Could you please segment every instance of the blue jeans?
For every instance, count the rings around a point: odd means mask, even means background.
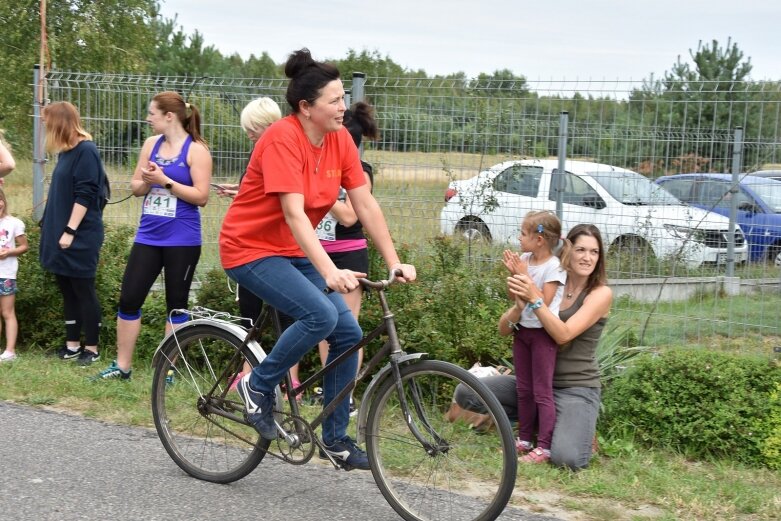
[[[329,362],[362,340],[363,332],[339,293],[325,293],[325,281],[307,258],[268,257],[226,270],[229,277],[279,311],[293,318],[295,322],[284,331],[267,357],[253,370],[250,380],[251,389],[265,393],[273,391],[290,368],[323,339],[329,342]],[[324,404],[329,404],[341,390],[356,377],[358,356],[357,352],[324,375]],[[330,445],[345,438],[349,419],[349,399],[345,398],[323,422],[322,429],[323,442]]]

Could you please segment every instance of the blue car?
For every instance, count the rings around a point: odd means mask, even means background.
[[[736,194],[731,193],[732,175],[717,173],[694,173],[660,177],[656,182],[682,201],[696,207],[716,212],[729,217],[732,196],[738,198],[737,222],[743,231],[749,246],[749,259],[753,261],[771,261],[777,266],[781,266],[781,181],[744,174],[739,175],[739,190]]]

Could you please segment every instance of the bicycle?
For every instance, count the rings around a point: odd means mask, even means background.
[[[163,339],[155,355],[152,395],[153,420],[165,450],[180,468],[197,479],[226,484],[245,477],[268,455],[296,465],[307,463],[322,444],[314,430],[352,390],[388,357],[388,362],[377,371],[367,385],[357,413],[357,443],[365,441],[371,472],[384,498],[402,518],[413,521],[443,520],[495,520],[506,507],[515,485],[517,456],[510,422],[497,399],[473,374],[451,363],[426,359],[426,353],[405,353],[400,346],[395,321],[384,293],[391,280],[374,282],[362,279],[363,286],[376,290],[383,313],[383,321],[354,346],[293,389],[289,375],[285,377],[286,400],[278,388],[274,414],[279,436],[275,441],[262,438],[246,420],[245,407],[233,385],[248,366],[254,367],[266,356],[260,344],[261,334],[271,323],[279,334],[279,316],[267,305],[248,332],[237,324],[239,317],[200,308],[188,312],[195,318]],[[297,398],[347,357],[384,334],[386,339],[382,347],[362,368],[354,379],[312,421],[304,418]],[[445,418],[458,384],[465,385],[479,398],[495,426],[489,430],[481,431],[465,423]],[[336,469],[345,466],[322,453]]]

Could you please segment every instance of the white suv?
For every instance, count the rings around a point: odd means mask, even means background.
[[[600,229],[607,247],[651,252],[659,259],[675,257],[692,267],[705,263],[724,263],[727,259],[729,222],[726,217],[686,205],[647,178],[633,171],[604,164],[580,161],[567,161],[561,177],[564,233],[578,223],[592,223]],[[507,161],[494,166],[467,180],[451,182],[445,196],[446,204],[439,215],[442,234],[461,233],[470,238],[479,238],[518,245],[518,228],[525,214],[532,210],[556,210],[556,200],[552,184],[558,168],[558,159]],[[735,236],[735,262],[744,262],[747,257],[747,247],[742,231],[736,225]]]

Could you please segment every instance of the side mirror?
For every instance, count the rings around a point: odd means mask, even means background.
[[[761,213],[761,208],[753,203],[746,201],[738,205],[738,210],[744,211],[748,212],[752,214]]]

